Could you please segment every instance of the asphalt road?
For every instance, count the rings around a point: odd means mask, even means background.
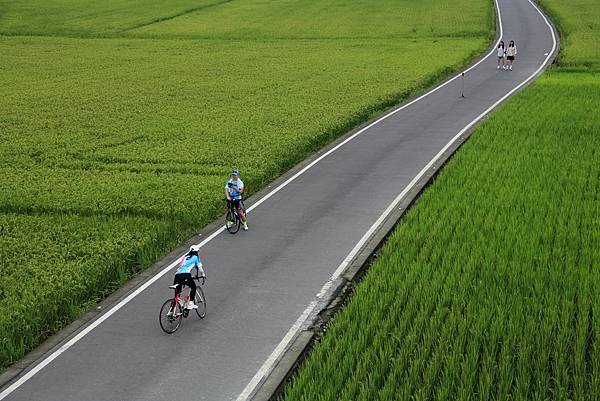
[[[208,312],[206,319],[188,318],[175,335],[166,335],[160,330],[157,320],[158,308],[170,294],[171,272],[162,277],[21,384],[0,395],[8,400],[80,401],[125,400],[235,400],[347,255],[393,200],[439,151],[464,127],[535,72],[543,63],[553,46],[552,34],[542,17],[527,0],[499,0],[505,42],[515,39],[519,52],[513,72],[497,70],[495,53],[465,75],[465,98],[460,97],[460,78],[365,131],[320,161],[253,210],[250,216],[250,231],[232,236],[223,232],[201,248],[208,276],[207,286]]]

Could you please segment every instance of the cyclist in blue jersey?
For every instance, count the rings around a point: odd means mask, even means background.
[[[199,245],[192,245],[188,253],[181,260],[178,270],[176,271],[173,284],[178,286],[175,288],[176,295],[180,294],[184,284],[190,287],[190,295],[188,303],[184,307],[188,309],[197,309],[198,307],[194,302],[196,291],[196,285],[191,273],[194,268],[197,269],[199,277],[206,278],[205,274],[199,254]]]
[[[225,194],[230,205],[230,207],[235,207],[242,221],[244,230],[248,231],[247,217],[244,208],[242,197],[245,189],[243,181],[239,177],[239,171],[234,169],[231,173],[231,178],[226,182],[225,189]],[[227,222],[228,225],[233,223]]]

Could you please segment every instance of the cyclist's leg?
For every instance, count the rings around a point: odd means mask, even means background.
[[[240,210],[240,206],[241,200],[237,199],[233,199],[232,202],[232,210],[235,210],[240,218],[241,220]]]
[[[177,298],[177,295],[181,294],[182,290],[183,284],[185,284],[185,279],[184,274],[175,274],[173,285],[177,285],[177,287],[175,289],[175,295]]]
[[[244,205],[242,199],[241,201],[240,199],[237,205],[238,214],[239,214],[241,219],[244,224],[246,224],[247,220]]]
[[[238,213],[243,224],[243,228],[247,231],[249,229],[248,224],[247,217],[243,203],[243,202],[241,199],[239,202]]]
[[[196,284],[191,275],[191,273],[187,273],[185,279],[185,283],[190,289],[190,303],[191,301],[192,303],[195,298],[196,294]]]
[[[233,223],[233,222],[230,216],[234,215],[233,214],[233,201],[227,199],[227,205],[228,213],[226,217],[226,223],[228,229]]]
[[[185,305],[186,308],[191,308],[193,307],[189,305],[194,305],[194,299],[196,299],[196,283],[192,277],[192,273],[186,273],[185,276],[185,285],[186,285],[191,288],[190,289],[190,297],[188,301],[188,304]]]

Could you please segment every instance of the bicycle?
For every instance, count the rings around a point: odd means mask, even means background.
[[[231,234],[236,234],[239,230],[241,226],[242,222],[241,218],[237,210],[234,206],[232,202],[227,199],[225,199],[227,203],[228,210],[226,216],[226,220],[225,224],[227,231]]]
[[[169,299],[164,302],[160,310],[159,321],[161,328],[165,333],[170,334],[174,333],[180,327],[183,318],[187,318],[189,314],[190,310],[184,307],[189,300],[189,295],[184,297],[184,300],[181,299],[181,295],[187,286],[184,284],[181,292],[174,297]],[[199,318],[202,319],[206,316],[206,301],[203,289],[199,286],[197,286],[196,291],[195,302],[198,307],[195,311]],[[172,285],[168,287],[175,290],[178,285]],[[192,278],[198,281],[201,277],[196,276]],[[205,277],[202,277],[202,285],[205,283]]]

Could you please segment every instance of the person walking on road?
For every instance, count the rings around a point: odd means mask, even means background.
[[[515,44],[513,40],[511,40],[507,49],[506,53],[507,57],[506,58],[508,66],[507,67],[508,70],[512,70],[512,66],[514,61],[517,54],[517,49]]]
[[[241,219],[243,224],[243,228],[246,232],[248,229],[247,218],[244,207],[242,197],[245,189],[243,181],[239,177],[239,171],[234,169],[231,173],[231,178],[226,182],[225,189],[225,193],[230,208],[231,206],[236,208]],[[231,222],[227,222],[228,226]]]
[[[184,307],[187,309],[197,309],[198,307],[194,302],[196,294],[196,285],[191,273],[191,272],[195,267],[197,270],[197,274],[202,278],[206,277],[199,254],[199,245],[192,245],[189,251],[182,259],[179,267],[175,275],[173,284],[178,286],[175,288],[176,295],[181,293],[183,285],[190,287],[190,296],[188,301]]]
[[[505,63],[505,59],[504,59],[506,51],[505,50],[505,46],[503,41],[500,41],[497,48],[497,57],[498,59],[497,64],[497,68],[498,70],[502,66],[503,69],[506,69]]]

